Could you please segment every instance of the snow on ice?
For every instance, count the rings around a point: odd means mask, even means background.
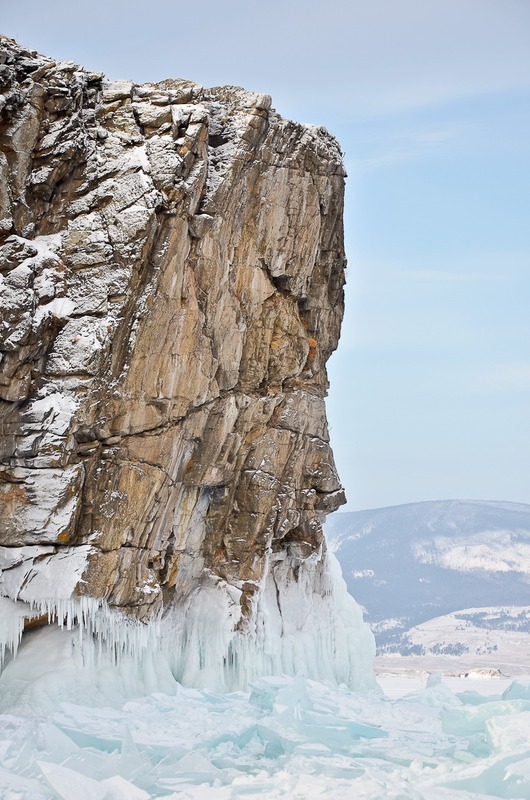
[[[501,681],[486,682],[499,687],[498,693],[486,695],[475,690],[453,691],[440,679],[431,677],[425,687],[401,696],[380,691],[372,672],[373,640],[353,599],[348,596],[336,564],[332,560],[325,604],[315,606],[313,622],[306,615],[309,587],[289,587],[281,598],[283,617],[275,616],[265,593],[262,614],[263,639],[239,639],[229,666],[223,658],[231,628],[229,609],[219,604],[217,595],[202,595],[202,606],[179,627],[177,610],[153,625],[135,625],[92,598],[69,598],[70,587],[50,573],[43,547],[41,575],[27,581],[23,548],[10,554],[20,565],[21,583],[9,587],[20,600],[0,598],[0,637],[8,649],[0,681],[0,793],[2,800],[221,800],[258,797],[309,800],[316,798],[387,800],[476,800],[530,797],[530,682],[518,681],[502,691]],[[25,633],[19,643],[25,618],[46,613],[50,624]],[[45,602],[32,595],[36,586],[50,586],[55,583],[55,595]],[[334,660],[349,678],[350,686],[325,679],[338,671]],[[194,651],[185,672],[186,646]],[[279,673],[274,677],[263,676],[267,665]],[[229,691],[231,682],[245,688]],[[469,687],[485,682],[469,681]]]
[[[369,798],[373,800],[480,800],[486,798],[528,798],[530,794],[530,682],[517,681],[503,691],[503,681],[466,681],[466,691],[451,691],[447,683],[431,676],[425,687],[401,696],[384,695],[379,688],[355,692],[342,685],[301,677],[264,677],[252,682],[245,691],[218,693],[205,689],[185,688],[175,680],[162,653],[145,646],[142,655],[123,654],[117,662],[89,636],[80,642],[78,631],[48,626],[24,635],[16,659],[8,659],[0,684],[0,796],[5,800],[146,800],[157,797],[178,800],[228,800],[232,798]],[[487,696],[471,687],[489,684]]]
[[[40,691],[55,702],[47,715],[16,712],[0,715],[0,796],[5,800],[144,800],[163,797],[173,800],[227,800],[231,798],[371,798],[377,800],[443,800],[530,797],[530,683],[515,683],[501,695],[484,696],[472,690],[455,695],[443,682],[431,681],[426,688],[395,699],[374,692],[356,693],[342,687],[298,677],[263,678],[254,682],[249,691],[224,694],[185,688],[174,682],[170,692],[93,706],[61,701],[61,688],[51,672],[41,682]],[[111,700],[116,681],[108,674],[107,701]]]

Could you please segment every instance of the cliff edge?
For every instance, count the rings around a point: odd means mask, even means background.
[[[3,639],[14,644],[24,625],[45,613],[62,623],[68,613],[80,622],[104,609],[144,622],[163,619],[180,638],[174,648],[175,675],[192,683],[206,668],[204,651],[223,659],[223,669],[239,670],[250,641],[259,642],[269,661],[262,669],[295,669],[305,647],[284,642],[317,628],[337,639],[334,590],[321,526],[324,516],[344,502],[329,443],[324,401],[327,388],[326,361],[337,345],[343,311],[344,258],[342,221],[344,173],[338,144],[324,129],[286,121],[271,109],[271,98],[234,87],[204,88],[185,79],[138,86],[130,81],[109,81],[70,62],[56,62],[0,37],[0,420],[1,424],[0,549],[0,595],[17,610],[13,631]],[[351,666],[326,670],[338,679],[353,681]],[[315,623],[314,604],[327,607]],[[219,646],[209,644],[213,623]]]

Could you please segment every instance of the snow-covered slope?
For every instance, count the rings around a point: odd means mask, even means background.
[[[429,620],[464,609],[485,607],[526,606],[530,600],[530,505],[502,502],[466,501],[452,500],[411,504],[380,509],[332,515],[327,523],[327,535],[341,565],[349,590],[362,606],[378,640],[380,650],[396,650],[406,653],[417,643],[403,636],[404,632]],[[497,627],[501,629],[508,620],[497,614]]]
[[[447,676],[480,676],[484,677],[527,676],[530,671],[530,607],[486,607],[465,609],[429,620],[404,632],[398,646],[382,648],[383,652],[375,660],[376,671],[380,675],[414,676],[437,672]]]

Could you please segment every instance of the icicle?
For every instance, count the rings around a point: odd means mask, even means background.
[[[252,620],[241,620],[240,605],[232,587],[214,576],[205,577],[196,592],[188,597],[185,605],[176,605],[167,611],[161,623],[163,645],[176,679],[185,685],[222,691],[242,688],[260,676],[273,674],[302,675],[316,679],[325,679],[357,689],[375,687],[373,664],[375,646],[373,635],[363,621],[360,608],[348,594],[337,561],[331,553],[324,553],[294,572],[298,564],[280,560],[270,564],[267,579],[257,592],[256,609]]]
[[[15,656],[22,637],[26,615],[22,607],[8,598],[0,597],[0,668],[5,659],[7,649]]]
[[[82,648],[84,637],[97,640],[102,648],[112,655],[115,663],[125,656],[138,658],[144,650],[155,650],[159,632],[159,620],[146,624],[140,623],[109,607],[103,600],[90,597],[45,599],[33,600],[29,603],[0,596],[0,666],[8,649],[15,656],[23,633],[25,620],[46,615],[50,625],[55,624],[60,628],[70,631],[76,628],[79,633],[79,641]]]
[[[104,666],[119,664],[131,656],[140,666],[156,656],[169,663],[175,679],[186,685],[221,690],[242,688],[258,677],[269,674],[301,674],[316,679],[326,679],[358,689],[373,686],[375,682],[372,665],[375,648],[372,634],[363,622],[359,607],[348,594],[335,557],[324,552],[304,561],[271,558],[267,578],[255,591],[256,605],[251,619],[242,619],[240,599],[241,590],[204,571],[195,591],[165,610],[163,619],[143,624],[110,607],[101,598],[65,596],[66,578],[59,587],[64,596],[36,597],[34,581],[24,586],[17,601],[4,597],[0,627],[0,656],[8,650],[15,654],[21,638],[25,618],[47,615],[49,624],[78,633],[81,657]],[[45,564],[46,576],[38,586],[51,588],[51,567]],[[20,574],[29,574],[24,566]],[[82,565],[82,558],[73,553]]]

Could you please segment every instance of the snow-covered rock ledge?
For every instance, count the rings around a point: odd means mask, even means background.
[[[206,89],[184,79],[140,86],[128,81],[109,81],[70,62],[55,62],[1,37],[0,158],[0,422],[1,426],[0,543],[3,647],[14,652],[24,625],[75,626],[130,655],[129,641],[163,642],[174,676],[189,683],[235,686],[262,671],[298,672],[359,686],[371,681],[372,642],[327,553],[322,531],[323,518],[344,501],[330,448],[324,401],[327,389],[326,361],[337,344],[343,310],[344,257],[342,222],[344,174],[339,145],[324,129],[285,121],[271,109],[271,98],[232,87]],[[28,633],[26,647],[43,647],[44,634]]]

